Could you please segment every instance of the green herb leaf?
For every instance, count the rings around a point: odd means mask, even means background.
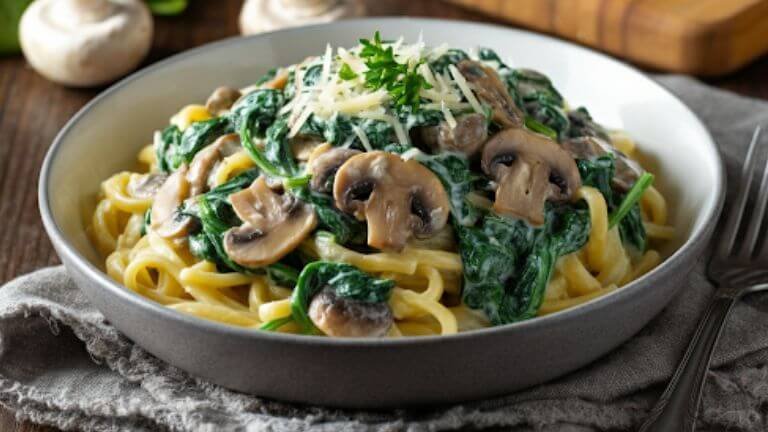
[[[344,80],[351,80],[357,77],[358,75],[359,74],[355,73],[347,63],[344,63],[339,71],[339,77]]]
[[[654,180],[654,176],[647,172],[638,179],[626,195],[616,211],[611,214],[609,221],[609,228],[613,228],[615,226],[631,211],[633,207],[640,199],[645,190],[650,187]]]
[[[368,69],[365,73],[366,87],[375,90],[386,88],[396,107],[409,106],[414,111],[418,110],[420,103],[420,98],[419,94],[421,89],[429,89],[433,87],[416,71],[421,62],[411,67],[407,64],[398,63],[394,57],[393,48],[390,46],[384,49],[378,30],[372,41],[365,39],[359,40],[363,47],[359,56],[364,59]]]

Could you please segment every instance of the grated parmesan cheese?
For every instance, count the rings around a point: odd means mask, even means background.
[[[371,146],[370,142],[367,137],[367,136],[358,126],[354,125],[353,124],[352,128],[355,133],[358,137],[360,139],[361,143],[366,151],[373,151],[373,147]]]
[[[441,110],[448,125],[449,125],[450,129],[454,129],[457,125],[455,118],[451,112],[446,106],[445,103],[441,103]]]
[[[482,107],[477,99],[470,89],[465,79],[455,66],[451,64],[448,68],[455,82],[466,98],[467,100],[475,111],[480,114],[484,114],[483,113]]]

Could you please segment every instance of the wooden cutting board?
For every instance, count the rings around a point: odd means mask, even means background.
[[[662,70],[706,76],[722,75],[737,69],[768,51],[768,0],[447,0],[526,27],[564,37],[640,64]]]

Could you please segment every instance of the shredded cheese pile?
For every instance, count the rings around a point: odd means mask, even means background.
[[[392,126],[399,144],[409,145],[407,129],[389,107],[390,97],[385,89],[372,90],[366,86],[365,73],[368,69],[364,59],[360,57],[361,45],[348,49],[340,47],[335,50],[328,44],[322,58],[312,57],[294,67],[296,90],[294,98],[283,107],[279,114],[288,114],[289,137],[295,137],[311,115],[324,120],[340,114],[385,122]],[[431,85],[431,89],[421,89],[419,96],[425,100],[420,109],[441,111],[450,128],[456,127],[455,111],[473,111],[483,114],[483,109],[466,80],[455,66],[450,65],[447,72],[437,73],[429,67],[429,62],[438,58],[448,50],[447,44],[429,49],[420,38],[418,42],[407,46],[401,38],[396,41],[382,44],[386,47],[392,47],[394,56],[397,62],[417,67],[416,71]],[[303,79],[309,67],[322,64],[320,78],[314,86],[303,86]],[[355,134],[365,148],[370,149],[369,139],[361,128],[354,127]],[[344,80],[339,74],[345,64],[356,76]]]

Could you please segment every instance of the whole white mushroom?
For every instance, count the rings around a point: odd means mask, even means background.
[[[339,19],[362,15],[364,11],[364,3],[354,0],[246,0],[242,7],[239,19],[241,33],[245,35],[253,34],[285,28],[333,21]]]
[[[153,27],[151,15],[144,3],[139,0],[36,0],[28,7],[20,21],[19,36],[23,53],[33,68],[50,80],[64,85],[80,87],[96,86],[110,82],[126,74],[135,68],[147,54],[151,45]]]

